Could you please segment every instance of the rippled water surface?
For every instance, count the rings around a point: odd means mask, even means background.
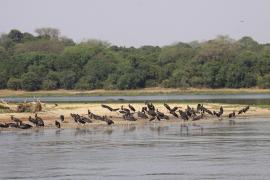
[[[72,96],[50,97],[40,97],[39,99],[43,102],[104,102],[112,101],[110,102],[124,101],[128,101],[128,102],[132,101],[136,102],[149,101],[177,101],[202,102],[225,103],[250,104],[270,104],[270,94],[226,94],[216,95],[212,94],[206,95],[198,95],[200,94],[191,95],[185,94],[187,95],[158,95],[136,96]],[[6,97],[5,100],[11,102],[24,102],[25,100],[32,101],[37,99],[33,97]]]
[[[270,175],[270,118],[258,118],[253,120],[236,120],[236,125],[231,125],[226,121],[215,123],[201,127],[191,126],[181,129],[179,124],[160,125],[156,123],[144,125],[134,125],[92,128],[86,129],[66,129],[62,130],[50,129],[31,130],[11,132],[4,131],[0,131],[0,179],[116,179],[227,179],[269,179]]]

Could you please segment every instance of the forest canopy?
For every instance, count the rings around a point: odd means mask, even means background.
[[[6,34],[2,34],[0,38],[0,89],[28,90],[31,91],[43,89],[47,90],[60,89],[79,89],[83,90],[100,89],[132,89],[150,87],[169,87],[176,88],[180,87],[235,88],[247,88],[251,87],[270,88],[270,44],[261,44],[247,36],[237,40],[232,39],[226,36],[219,36],[214,39],[202,42],[195,41],[190,43],[185,43],[181,42],[166,46],[161,47],[155,46],[143,46],[138,48],[130,47],[121,47],[109,44],[111,43],[95,40],[90,40],[85,42],[75,43],[72,39],[60,36],[60,30],[52,28],[38,28],[33,34],[14,29]]]

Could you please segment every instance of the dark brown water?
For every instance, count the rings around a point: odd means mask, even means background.
[[[62,130],[50,129],[31,130],[11,132],[0,132],[0,179],[97,179],[114,179],[112,180],[141,179],[228,179],[264,179],[268,180],[270,176],[270,118],[258,118],[251,120],[236,120],[236,125],[230,125],[228,121],[218,122],[208,125],[204,125],[202,130],[200,127],[190,126],[188,130],[184,128],[181,130],[178,124],[161,125],[154,123],[141,126],[130,125],[121,127],[115,126],[111,127],[82,129],[66,129]]]

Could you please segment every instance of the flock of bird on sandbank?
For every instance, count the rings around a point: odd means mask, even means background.
[[[164,103],[165,108],[168,109],[166,113],[160,111],[150,102],[145,102],[145,106],[142,107],[141,111],[137,111],[130,103],[127,108],[122,105],[120,108],[113,108],[104,104],[100,105],[111,112],[120,113],[122,118],[127,121],[137,121],[138,119],[142,119],[152,121],[156,120],[159,121],[164,120],[168,120],[172,117],[179,119],[185,122],[190,120],[195,121],[201,120],[207,118],[207,116],[211,116],[221,118],[224,116],[224,111],[222,105],[219,109],[219,111],[212,111],[205,107],[201,104],[198,104],[196,109],[191,107],[188,104],[186,110],[181,110],[180,107],[174,106],[176,107],[170,107],[168,104]],[[28,120],[31,124],[24,123],[21,119],[14,117],[14,115],[11,115],[11,122],[4,124],[0,123],[0,128],[8,128],[29,129],[35,127],[33,126],[40,127],[44,127],[44,120],[36,114],[34,117],[29,116]],[[111,118],[111,116],[108,117],[107,115],[103,116],[95,114],[88,109],[87,116],[78,114],[72,113],[70,115],[74,121],[74,123],[84,125],[88,123],[91,123],[95,121],[100,121],[104,122],[108,125],[114,124],[114,122]],[[249,110],[250,106],[246,106],[238,111],[239,112],[233,111],[226,116],[230,119],[234,118],[238,115],[245,113]],[[54,121],[57,128],[61,128],[61,124],[66,121],[64,115],[60,115],[59,119]]]

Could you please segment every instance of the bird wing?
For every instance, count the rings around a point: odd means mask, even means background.
[[[174,112],[171,114],[178,118],[179,116]]]
[[[179,108],[177,107],[173,107],[175,108],[171,109],[171,111],[175,111]]]
[[[242,108],[241,110],[239,110],[238,114],[242,114],[243,110]]]
[[[102,104],[101,106],[104,108],[106,108],[111,111],[113,110],[110,106]]]
[[[248,111],[249,107],[250,106],[248,106],[244,108],[244,112]]]
[[[206,112],[211,115],[213,115],[213,114],[210,110],[206,109]]]
[[[166,108],[167,109],[170,111],[171,111],[171,109],[169,105],[165,103],[164,104],[164,105]]]
[[[133,111],[136,111],[134,107],[133,106],[129,104],[129,106],[128,104],[129,108]]]
[[[150,117],[149,121],[153,121],[156,117],[155,116],[151,118]]]

